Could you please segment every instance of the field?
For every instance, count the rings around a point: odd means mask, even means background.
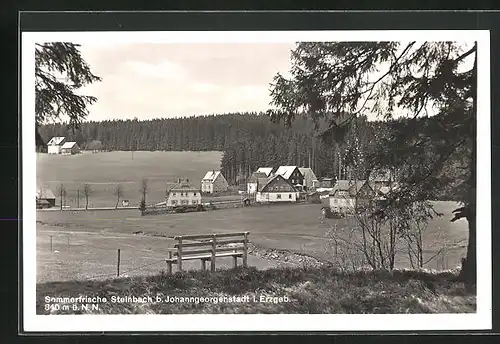
[[[456,272],[441,274],[417,272],[418,276],[396,271],[387,275],[358,273],[350,276],[339,275],[321,267],[321,263],[332,259],[331,251],[325,236],[330,229],[352,227],[349,219],[322,219],[319,204],[253,206],[194,213],[141,216],[138,209],[73,211],[37,211],[36,239],[37,314],[53,313],[42,300],[42,296],[115,295],[142,295],[154,293],[181,297],[197,290],[203,296],[228,297],[245,295],[251,297],[288,295],[293,301],[288,303],[260,303],[242,304],[232,303],[208,304],[178,303],[167,306],[148,304],[127,303],[94,311],[100,313],[369,313],[475,312],[475,297],[466,293],[461,284],[453,281]],[[112,207],[117,202],[112,192],[116,183],[121,184],[131,205],[137,204],[141,196],[139,190],[141,178],[149,179],[148,203],[164,200],[166,184],[182,177],[198,184],[206,171],[218,168],[221,154],[217,152],[135,152],[133,159],[131,151],[70,156],[37,155],[37,183],[56,189],[62,182],[68,191],[66,204],[76,208],[76,191],[84,183],[92,184],[91,207]],[[168,277],[163,274],[168,249],[173,247],[172,236],[179,235],[224,232],[249,230],[251,242],[248,261],[250,270],[227,270],[232,263],[230,258],[217,260],[218,271],[214,274],[199,271],[199,261],[186,262],[184,267],[188,272]],[[452,202],[435,202],[435,209],[445,215],[431,220],[424,236],[424,260],[429,260],[425,267],[434,271],[456,268],[465,254],[467,240],[467,224],[464,219],[451,224],[452,211],[457,205]],[[402,249],[396,256],[396,268],[408,268],[410,263]],[[84,199],[80,193],[80,207]]]
[[[208,212],[149,216],[140,216],[138,210],[73,212],[69,211],[38,211],[37,216],[37,277],[39,281],[79,279],[102,275],[106,277],[113,276],[116,272],[117,249],[121,249],[123,267],[122,271],[136,269],[133,274],[146,274],[153,273],[166,268],[160,261],[166,256],[168,247],[173,247],[173,242],[168,238],[177,235],[237,231],[249,231],[252,243],[266,249],[284,250],[311,255],[320,259],[331,258],[325,248],[325,232],[336,224],[340,227],[348,225],[347,220],[321,219],[319,205],[311,204],[289,205],[257,206],[244,208],[217,210]],[[456,267],[465,253],[467,234],[467,223],[461,220],[450,224],[451,213],[455,205],[449,202],[438,202],[435,208],[445,216],[432,220],[424,238],[425,259],[430,258],[443,247],[447,247],[441,263],[434,259],[425,266],[432,269],[443,269]],[[249,264],[261,268],[274,267],[277,263],[253,257]],[[405,253],[400,253],[397,257],[396,267],[409,267]],[[50,253],[50,239],[52,243],[54,253]],[[152,264],[148,269],[140,266]]]
[[[37,211],[37,275],[39,281],[78,279],[100,276],[105,277],[116,274],[117,249],[121,249],[122,273],[141,274],[154,273],[166,267],[161,262],[172,243],[168,238],[176,235],[236,231],[250,231],[252,243],[264,249],[283,250],[307,254],[321,260],[331,259],[325,237],[326,232],[335,226],[342,228],[350,225],[347,220],[322,219],[320,215],[320,205],[311,204],[259,206],[233,209],[224,209],[199,213],[141,216],[138,210],[78,211]],[[129,152],[93,153],[70,156],[39,154],[37,158],[37,177],[39,183],[55,189],[62,182],[68,190],[67,201],[75,203],[76,190],[85,182],[91,183],[93,190],[90,201],[91,206],[113,206],[116,202],[111,190],[116,182],[124,187],[125,197],[133,204],[140,201],[139,185],[142,178],[149,178],[148,202],[164,200],[166,183],[174,181],[179,177],[189,178],[194,184],[199,182],[206,171],[218,168],[221,154],[217,152],[134,152]],[[436,209],[445,215],[430,222],[424,238],[424,259],[431,259],[442,247],[446,248],[441,255],[430,260],[426,267],[441,269],[456,267],[465,253],[467,237],[467,224],[465,220],[449,223],[456,204],[450,202],[437,202]],[[275,267],[278,262],[252,257],[250,263],[260,268]],[[403,252],[397,255],[396,267],[409,267],[406,256]]]
[[[194,185],[199,186],[203,177],[207,171],[220,168],[221,152],[142,152],[116,152],[86,153],[70,156],[42,154],[37,154],[37,185],[51,188],[57,198],[58,185],[63,184],[67,191],[65,205],[73,207],[84,206],[85,200],[81,190],[84,183],[90,184],[93,192],[89,198],[89,207],[111,207],[116,205],[116,197],[113,193],[117,183],[123,187],[124,194],[122,199],[128,199],[131,205],[138,205],[141,199],[140,188],[142,178],[148,178],[148,188],[147,203],[164,201],[167,183],[175,183],[178,178],[188,179]],[[78,189],[80,189],[80,200],[78,204]],[[58,198],[55,203],[60,203]]]

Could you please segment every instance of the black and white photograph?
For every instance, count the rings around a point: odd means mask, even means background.
[[[101,32],[26,32],[22,34],[23,246],[23,304],[25,331],[357,331],[491,329],[490,40],[488,31],[458,31],[239,31]]]

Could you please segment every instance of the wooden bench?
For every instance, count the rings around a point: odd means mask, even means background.
[[[215,271],[216,263],[216,258],[229,257],[233,257],[233,266],[237,268],[237,259],[241,257],[243,267],[247,267],[247,258],[248,240],[249,232],[242,232],[238,233],[195,235],[177,236],[173,238],[178,242],[174,245],[174,249],[169,251],[169,256],[166,260],[169,274],[172,274],[172,265],[177,264],[178,271],[182,271],[182,262],[186,260],[201,260],[201,270],[206,270],[206,261],[211,261],[211,272]],[[238,246],[225,246],[229,244]]]

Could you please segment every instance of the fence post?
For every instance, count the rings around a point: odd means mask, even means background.
[[[216,236],[214,233],[212,236],[212,249],[211,256],[212,254],[211,261],[211,271],[214,272],[215,270],[216,248]]]
[[[119,278],[120,272],[120,249],[118,249],[117,252],[117,275]]]
[[[248,241],[248,232],[244,232],[244,243],[243,260],[243,267],[247,268],[247,259]]]
[[[52,242],[53,237],[51,235],[50,237],[50,251],[52,254],[53,250],[53,240]]]
[[[169,251],[167,264],[168,272],[169,275],[173,274],[172,273],[172,263],[171,258],[172,260],[172,251]]]
[[[178,242],[177,255],[177,259],[178,271],[182,271],[182,236],[178,237]]]

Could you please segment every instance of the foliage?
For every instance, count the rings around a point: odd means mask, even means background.
[[[289,79],[277,74],[271,87],[273,109],[268,112],[274,122],[283,120],[288,127],[300,114],[312,118],[316,124],[326,121],[328,126],[318,132],[324,140],[333,137],[339,141],[345,140],[346,129],[358,115],[369,113],[387,119],[393,119],[397,116],[410,117],[405,119],[392,121],[388,132],[384,133],[368,159],[371,163],[368,169],[380,167],[398,168],[403,165],[404,170],[400,172],[402,187],[389,195],[388,206],[397,202],[404,207],[416,201],[424,201],[436,195],[443,187],[450,185],[450,181],[443,172],[456,160],[460,160],[465,164],[464,173],[457,188],[466,209],[475,209],[475,168],[476,74],[476,44],[465,46],[455,42],[304,42],[298,43],[291,56],[292,62],[291,75]],[[466,259],[469,263],[468,282],[475,283],[476,253],[472,243],[475,239],[475,216],[472,211],[459,213],[459,217],[466,217],[469,223],[469,245]],[[426,121],[419,118],[430,113],[436,116],[434,121]],[[472,58],[473,64],[467,63]]]
[[[83,192],[86,202],[85,209],[88,209],[89,198],[92,193],[92,188],[90,184],[85,183],[83,186]]]
[[[476,309],[476,297],[467,293],[461,285],[455,281],[456,272],[450,271],[437,274],[424,271],[359,271],[347,273],[337,271],[329,267],[317,268],[310,267],[306,268],[297,267],[260,270],[254,268],[219,270],[214,273],[196,270],[169,275],[161,272],[155,275],[97,281],[68,281],[37,284],[36,314],[52,314],[50,310],[44,309],[44,297],[69,297],[81,295],[92,296],[113,294],[119,296],[131,296],[142,297],[146,295],[177,297],[206,297],[209,301],[189,302],[116,303],[110,302],[100,304],[98,310],[79,311],[59,309],[53,312],[59,314],[91,313],[108,314],[194,314],[253,314],[347,314],[464,313],[474,313]],[[227,302],[219,301],[219,297],[244,297],[248,296],[249,302]],[[260,296],[272,297],[271,302],[260,302]],[[290,302],[278,299],[286,296]]]
[[[81,87],[102,80],[92,73],[89,66],[81,55],[78,44],[63,42],[53,42],[51,43],[36,44],[35,51],[35,94],[36,98],[35,113],[35,122],[37,127],[49,121],[60,120],[64,117],[68,118],[70,128],[75,129],[88,116],[88,105],[93,104],[97,99],[92,96],[81,95],[77,92]]]
[[[116,208],[118,208],[118,206],[120,199],[123,195],[123,188],[121,184],[117,184],[115,187],[113,194],[117,197],[117,201],[115,207]]]

